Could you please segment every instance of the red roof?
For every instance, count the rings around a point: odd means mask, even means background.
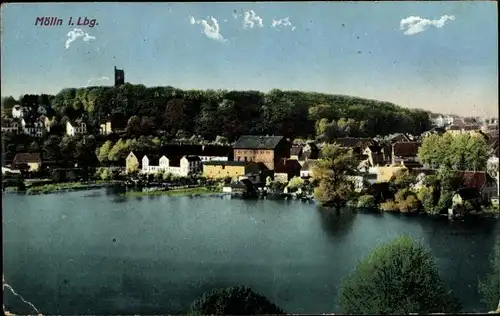
[[[397,156],[416,157],[418,153],[418,149],[421,143],[417,142],[398,142],[393,145],[393,147],[394,155]]]
[[[18,164],[35,163],[41,163],[41,155],[38,153],[19,153],[15,155],[15,156],[12,163],[14,165]]]

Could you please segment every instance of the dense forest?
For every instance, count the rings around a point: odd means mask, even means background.
[[[49,105],[58,123],[67,119],[82,119],[92,126],[97,127],[100,120],[111,114],[121,114],[130,119],[128,124],[141,123],[135,134],[161,136],[157,134],[162,131],[164,135],[174,137],[179,134],[188,135],[200,135],[209,141],[221,135],[232,141],[243,134],[281,135],[292,138],[312,138],[319,137],[325,140],[337,137],[368,137],[399,132],[418,134],[430,128],[428,112],[400,107],[391,103],[346,96],[307,92],[272,90],[266,93],[256,91],[194,90],[182,90],[171,87],[146,87],[142,85],[125,84],[119,87],[103,87],[73,88],[64,89],[55,96],[24,95],[17,101],[12,98],[3,99],[2,106],[6,114],[15,102],[32,109],[39,104]]]

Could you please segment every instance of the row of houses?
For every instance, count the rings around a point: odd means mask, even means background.
[[[32,137],[41,137],[45,134],[50,132],[51,128],[51,120],[47,117],[42,115],[33,119],[23,118],[12,119],[8,122],[3,123],[1,127],[2,133],[17,134],[15,135],[22,134],[28,135]],[[65,127],[66,135],[70,136],[74,136],[80,134],[87,134],[87,127],[85,122],[79,121],[75,121],[73,122],[67,121]]]

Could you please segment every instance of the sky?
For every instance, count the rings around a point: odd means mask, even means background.
[[[125,82],[149,86],[171,86],[183,89],[269,90],[273,89],[311,91],[356,96],[387,101],[406,107],[463,115],[498,116],[498,21],[496,1],[427,2],[397,2],[284,2],[190,3],[54,3],[2,4],[1,79],[2,96],[45,93],[54,95],[64,88],[112,84],[114,66],[125,70]],[[35,25],[37,17],[57,17],[63,20],[63,25],[45,26]],[[76,25],[80,16],[82,21],[95,19],[96,25]],[[74,25],[69,25],[70,16]]]

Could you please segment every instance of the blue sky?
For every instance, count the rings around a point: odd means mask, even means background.
[[[25,93],[56,93],[66,87],[83,87],[93,78],[91,85],[112,85],[111,81],[97,78],[113,78],[113,65],[125,69],[126,82],[150,86],[172,86],[184,89],[227,89],[267,91],[273,89],[313,91],[358,96],[389,101],[404,106],[465,115],[498,115],[498,21],[496,3],[490,1],[460,2],[386,2],[344,3],[338,2],[242,3],[154,3],[2,4],[2,47],[1,81],[2,95],[18,96]],[[65,23],[61,26],[35,26],[36,17],[60,17]],[[93,27],[67,25],[69,17],[96,19],[99,24]],[[80,34],[66,50],[67,33],[80,27]],[[413,20],[412,29],[400,29],[401,19]],[[217,20],[219,29],[214,28],[210,16]],[[204,22],[213,30],[204,33]],[[245,11],[249,18],[245,28]],[[288,17],[289,26],[283,19]]]

